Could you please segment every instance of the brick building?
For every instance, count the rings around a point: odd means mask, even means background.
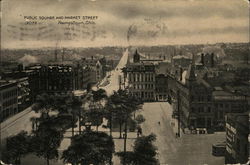
[[[134,96],[144,101],[151,101],[155,100],[155,68],[154,64],[150,63],[132,63],[128,65],[123,69],[124,74],[127,79],[129,90],[132,94]]]
[[[0,83],[0,122],[1,122],[7,118],[17,113],[18,113],[18,90],[17,83],[15,82],[9,82],[1,80]]]
[[[247,163],[249,155],[249,143],[248,139],[249,127],[249,114],[247,113],[230,113],[226,115],[226,147],[225,160],[225,164],[233,164],[240,163],[242,164]]]

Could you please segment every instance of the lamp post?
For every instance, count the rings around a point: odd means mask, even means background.
[[[2,160],[2,137],[1,137],[1,131],[3,130],[1,128],[2,127],[2,114],[1,111],[0,111],[0,161]],[[2,110],[0,109],[0,110]],[[1,106],[1,105],[0,105]],[[1,108],[1,107],[0,108]]]
[[[124,136],[124,165],[126,165],[126,149],[127,135],[127,120],[128,116],[126,115],[125,123]]]
[[[178,93],[180,93],[178,89],[177,94],[177,101],[178,115],[178,137],[180,137],[180,94]]]

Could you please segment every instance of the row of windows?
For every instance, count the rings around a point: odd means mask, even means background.
[[[151,74],[146,74],[148,73],[144,74],[130,74],[128,75],[130,83],[131,82],[140,82],[138,81],[143,82],[154,81],[154,75],[150,73]]]
[[[241,103],[240,104],[238,103],[224,103],[226,104],[220,103],[216,103],[215,106],[217,108],[231,108],[229,107],[234,108],[240,108],[245,104]]]
[[[134,92],[133,95],[140,98],[154,98],[154,96],[153,92]]]
[[[133,87],[135,89],[154,89],[154,85],[152,84],[134,84]]]
[[[6,98],[12,97],[17,95],[17,90],[15,89],[13,90],[4,92],[3,95],[3,99],[8,99]]]
[[[0,115],[0,119],[2,116],[2,119],[4,119],[16,113],[17,113],[17,108],[12,109],[14,108],[8,108],[4,110],[3,110]]]
[[[191,108],[191,111],[195,113],[195,112],[198,113],[211,113],[211,107],[206,107],[208,108],[204,107],[199,107],[197,108]]]
[[[14,104],[17,104],[17,98],[12,98],[14,99],[10,99],[4,102],[3,101],[3,106],[4,108],[10,106]]]
[[[167,88],[156,88],[156,92],[167,92]]]
[[[60,85],[58,89],[57,86],[53,86],[49,85],[48,88],[50,90],[64,89],[66,90],[69,89],[67,90],[72,89],[73,89],[72,86],[63,86],[65,87],[61,86],[60,88]]]
[[[209,101],[207,102],[211,101],[211,96],[195,96],[191,95],[191,101],[199,101],[197,102]]]

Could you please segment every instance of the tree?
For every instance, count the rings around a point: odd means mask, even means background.
[[[41,112],[42,117],[45,118],[49,116],[49,112],[53,109],[54,105],[55,97],[53,97],[53,96],[46,93],[42,93],[44,94],[39,95],[36,97],[36,101],[34,105],[33,104],[32,109],[36,112]]]
[[[58,130],[54,127],[51,126],[53,126],[52,123],[53,120],[46,120],[41,123],[36,131],[34,131],[34,135],[32,137],[32,142],[31,140],[33,151],[38,157],[44,157],[42,158],[46,159],[47,165],[49,165],[50,161],[50,160],[59,158],[58,157],[58,150],[57,150],[59,147],[63,138],[63,132]]]
[[[113,115],[113,119],[118,121],[120,129],[120,136],[121,138],[122,130],[122,125],[124,122],[125,126],[125,133],[126,135],[127,125],[127,121],[130,116],[131,116],[132,112],[134,112],[140,108],[141,102],[139,101],[128,93],[128,91],[124,90],[117,90],[119,91],[112,93],[114,94],[110,96],[110,103],[108,104],[114,104],[115,106],[113,109],[112,113]]]
[[[104,111],[103,113],[102,109],[92,108],[94,109],[91,109],[85,113],[88,121],[89,121],[93,124],[91,125],[95,125],[98,132],[98,128],[102,123],[104,115]]]
[[[7,142],[6,149],[3,154],[4,155],[4,159],[6,159],[6,162],[11,163],[17,164],[21,164],[21,158],[30,152],[30,136],[26,133],[28,132],[23,131],[14,136],[10,137],[7,138]]]
[[[134,144],[132,152],[118,152],[117,154],[121,159],[122,163],[133,165],[158,165],[159,163],[157,159],[156,158],[157,152],[157,148],[153,143],[156,139],[156,135],[152,134],[150,134],[150,135],[137,138]]]
[[[87,132],[86,131],[79,135],[75,135],[72,139],[72,142],[70,146],[64,151],[63,152],[62,158],[65,163],[79,164],[86,165],[93,164],[95,165],[108,163],[110,159],[110,158],[114,152],[114,143],[111,137],[106,134],[107,133],[101,132],[91,132],[93,131]]]
[[[103,89],[99,89],[96,91],[92,91],[93,97],[93,101],[95,102],[99,102],[104,99],[107,98],[107,94],[105,90]]]
[[[74,129],[76,125],[77,120],[76,116],[78,116],[78,120],[81,121],[81,110],[82,110],[81,108],[82,102],[77,98],[73,96],[70,97],[65,100],[66,107],[68,111],[72,116],[72,138],[74,135]],[[79,132],[81,132],[80,121],[79,123]]]
[[[140,124],[144,122],[145,120],[144,116],[140,114],[138,115],[137,115],[135,119],[138,125],[139,124]]]

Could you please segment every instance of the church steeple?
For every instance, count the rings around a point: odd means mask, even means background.
[[[137,48],[133,56],[133,62],[135,63],[139,63],[140,61],[140,56],[137,50]]]
[[[187,85],[191,85],[189,84],[193,82],[196,81],[195,68],[195,66],[194,53],[192,57],[192,62],[189,66],[186,76],[186,81]]]

